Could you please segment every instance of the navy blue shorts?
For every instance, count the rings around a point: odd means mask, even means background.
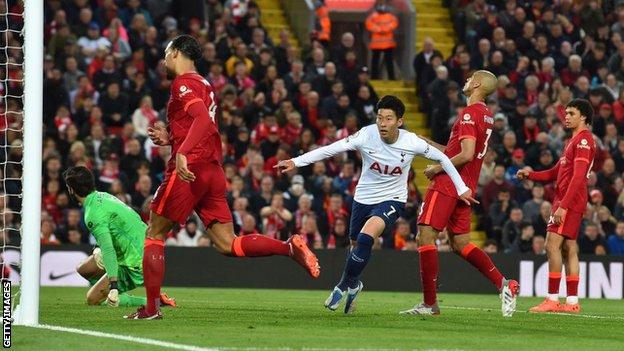
[[[351,240],[356,240],[364,225],[370,217],[375,216],[382,218],[385,223],[385,232],[391,229],[396,221],[403,213],[405,209],[405,203],[394,201],[386,201],[376,204],[367,205],[359,203],[354,200],[352,206],[349,235]]]

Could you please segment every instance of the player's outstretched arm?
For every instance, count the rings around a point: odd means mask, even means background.
[[[547,170],[535,172],[530,167],[526,167],[522,169],[517,172],[516,176],[519,180],[523,180],[527,179],[535,181],[548,182],[556,180],[559,168],[559,162],[555,166]]]
[[[418,135],[418,137],[422,139],[428,143],[430,145],[434,146],[434,147],[442,152],[444,152],[446,148],[446,146],[435,142],[429,138],[428,138],[424,136]]]
[[[360,145],[363,138],[358,131],[356,134],[337,141],[329,145],[317,148],[293,159],[280,161],[274,168],[281,169],[281,173],[286,173],[296,168],[302,167],[331,157],[342,152],[353,150],[356,150]]]

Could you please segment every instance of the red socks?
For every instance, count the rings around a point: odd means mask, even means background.
[[[579,276],[567,276],[566,279],[567,297],[573,296],[578,296],[578,294]],[[549,280],[549,292],[550,290],[550,278]]]
[[[231,251],[231,256],[240,257],[254,257],[278,255],[285,256],[290,256],[290,247],[288,243],[271,238],[263,235],[251,234],[252,235],[238,236],[233,240]]]
[[[476,268],[494,284],[499,291],[502,287],[502,282],[503,276],[498,269],[497,269],[488,255],[472,243],[469,243],[461,252],[461,256],[470,263]]]
[[[555,295],[559,293],[560,282],[561,278],[561,272],[549,272],[548,281],[548,294],[551,294]],[[578,287],[578,276],[576,281]],[[569,285],[568,288],[569,290]]]
[[[158,311],[160,303],[160,290],[164,276],[165,265],[164,254],[164,241],[150,238],[146,238],[144,246],[143,264],[144,284],[146,291],[147,298],[146,311],[150,316],[155,314]]]
[[[439,266],[437,248],[435,244],[418,247],[421,280],[423,289],[424,303],[428,305],[432,305],[436,303],[437,297],[436,298],[437,278],[439,270]]]

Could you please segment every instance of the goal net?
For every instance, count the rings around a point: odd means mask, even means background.
[[[39,274],[39,245],[41,209],[41,167],[42,123],[43,21],[43,1],[24,1],[0,0],[0,188],[0,242],[2,249],[0,255],[3,296],[3,305],[7,305],[7,279],[10,283],[12,311],[11,319],[18,324],[38,324]],[[6,319],[6,310],[2,317]]]

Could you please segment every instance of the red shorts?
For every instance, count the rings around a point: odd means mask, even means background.
[[[547,227],[547,232],[555,233],[560,235],[570,240],[576,240],[579,234],[580,229],[583,218],[583,213],[576,212],[568,210],[565,215],[561,224],[560,225],[556,225],[553,220],[553,212],[551,214]],[[557,210],[557,208],[553,206],[553,211]]]
[[[429,189],[422,204],[418,220],[418,225],[427,225],[438,231],[442,231],[446,226],[450,232],[456,234],[465,234],[470,232],[471,226],[471,208],[467,205],[456,198],[445,194],[436,190]]]
[[[197,213],[206,226],[215,221],[222,223],[232,222],[232,216],[226,198],[226,178],[222,167],[215,163],[189,164],[189,169],[197,178],[192,182],[185,182],[178,177],[175,170],[166,172],[164,180],[159,187],[151,204],[151,210],[157,214],[179,223],[184,223],[188,218],[193,210]]]

